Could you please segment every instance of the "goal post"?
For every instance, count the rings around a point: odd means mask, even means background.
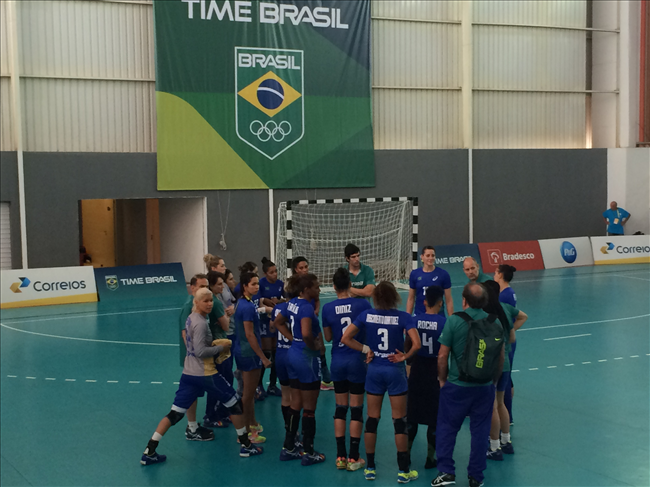
[[[331,290],[333,275],[337,268],[345,265],[344,247],[351,242],[360,248],[361,262],[373,268],[376,281],[390,281],[403,288],[408,286],[408,278],[411,270],[417,268],[418,238],[418,199],[413,197],[325,199],[287,201],[279,204],[276,237],[276,262],[279,268],[286,266],[286,277],[291,276],[291,260],[298,256],[304,256],[309,262],[310,271],[318,277],[324,291]]]

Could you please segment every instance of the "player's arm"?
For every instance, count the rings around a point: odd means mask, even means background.
[[[270,363],[269,359],[265,356],[257,340],[254,330],[254,325],[252,321],[243,321],[246,338],[253,351],[262,361],[264,367],[269,367]]]
[[[517,330],[522,327],[525,322],[526,322],[528,318],[527,314],[520,310],[517,316],[513,325],[513,330]]]
[[[266,306],[273,308],[277,303],[274,303],[273,299],[271,298],[264,297],[263,299],[262,297],[262,303],[265,307]]]
[[[448,377],[448,363],[450,348],[446,345],[441,344],[439,349],[438,356],[438,378],[441,389],[446,382]]]
[[[454,308],[453,299],[451,291],[451,288],[449,288],[444,290],[446,306],[447,310],[447,315],[450,316],[454,314]]]
[[[319,316],[320,306],[320,297],[318,297],[315,299],[314,312],[316,316]]]
[[[300,320],[300,324],[304,343],[306,344],[309,349],[314,350],[320,350],[319,343],[313,335],[312,332],[312,319],[308,317],[304,317]]]
[[[194,347],[195,356],[200,359],[212,357],[220,353],[225,348],[222,346],[205,346],[208,330],[207,326],[194,326],[191,336]]]
[[[406,311],[409,315],[413,313],[416,297],[416,289],[410,288],[408,298],[407,297]]]
[[[373,293],[376,286],[373,284],[368,284],[362,288],[358,289],[351,287],[350,287],[349,291],[352,296],[357,297],[365,297],[363,298],[371,297]]]
[[[407,330],[407,335],[409,339],[410,337],[411,345],[409,350],[406,354],[396,349],[396,353],[389,356],[388,360],[393,363],[397,363],[405,361],[411,358],[421,347],[421,341],[417,329],[413,328]]]
[[[333,338],[333,334],[332,329],[330,326],[323,323],[323,335],[325,339],[327,342],[331,342]]]
[[[293,337],[286,324],[286,320],[285,316],[280,313],[271,324],[278,331],[286,338],[290,341],[292,341]]]

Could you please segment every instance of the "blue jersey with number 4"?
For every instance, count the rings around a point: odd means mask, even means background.
[[[350,348],[345,346],[340,340],[348,326],[354,322],[361,312],[372,308],[367,300],[350,297],[351,298],[339,299],[324,305],[321,315],[323,322],[323,327],[330,327],[332,331],[332,355],[342,354],[358,356],[359,352]],[[355,339],[361,343],[364,343],[364,336],[358,333]]]
[[[415,327],[411,316],[405,312],[394,309],[384,310],[370,309],[361,313],[354,323],[358,327],[361,332],[365,332],[366,338],[366,343],[373,352],[375,357],[370,364],[380,364],[393,365],[388,359],[389,356],[394,354],[396,350],[404,351],[404,332]]]
[[[409,284],[410,289],[416,290],[416,297],[414,311],[415,314],[422,314],[426,311],[424,303],[427,288],[431,286],[439,286],[445,290],[451,288],[451,280],[447,271],[436,266],[432,272],[424,272],[423,268],[419,268],[414,270],[410,273]],[[445,305],[443,300],[443,306],[440,311],[444,314]]]
[[[295,298],[288,302],[286,307],[280,313],[287,319],[289,327],[293,336],[291,347],[304,350],[304,352],[315,357],[320,355],[320,352],[309,349],[306,345],[303,339],[302,328],[301,323],[303,318],[311,318],[311,329],[313,338],[316,338],[320,332],[320,326],[312,305],[309,301],[299,298]]]
[[[416,315],[412,319],[414,324],[417,329],[422,345],[417,354],[421,356],[434,358],[438,356],[439,344],[438,339],[443,330],[446,319],[444,316],[437,314],[428,314],[425,313]]]

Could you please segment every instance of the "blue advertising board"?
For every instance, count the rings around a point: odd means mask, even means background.
[[[476,259],[480,267],[481,263],[478,244],[462,244],[460,245],[444,245],[434,246],[436,253],[436,265],[447,271],[450,275],[452,282],[452,286],[463,285],[468,281],[466,276],[463,271],[463,262],[466,257],[472,257]]]
[[[160,264],[137,266],[130,266],[106,268],[94,268],[95,276],[100,302],[139,301],[146,302],[151,299],[165,301],[171,304],[182,303],[188,296],[182,265],[178,263]]]

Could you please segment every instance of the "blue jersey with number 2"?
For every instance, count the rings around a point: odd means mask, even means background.
[[[373,352],[375,357],[370,364],[383,365],[394,365],[387,359],[390,355],[394,354],[396,350],[404,351],[404,332],[415,327],[411,316],[405,312],[394,309],[384,310],[370,309],[361,313],[354,323],[358,327],[361,332],[365,332],[366,338],[366,343]]]
[[[332,355],[344,354],[358,356],[359,352],[343,345],[340,341],[342,336],[349,325],[353,323],[360,313],[372,308],[367,300],[350,297],[351,298],[338,299],[323,306],[321,315],[323,322],[323,327],[330,327],[332,331]],[[354,338],[361,343],[364,343],[364,336],[359,334]]]

